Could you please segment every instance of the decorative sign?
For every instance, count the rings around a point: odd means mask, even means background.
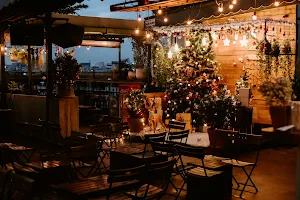
[[[120,84],[119,87],[119,93],[122,94],[126,94],[130,92],[131,90],[136,89],[141,89],[141,85],[139,84]]]
[[[150,18],[149,16],[149,18],[145,18],[145,28],[151,28],[155,26],[156,25],[155,21],[156,23],[155,17]]]

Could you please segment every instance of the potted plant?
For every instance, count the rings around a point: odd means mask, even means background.
[[[266,97],[267,105],[270,106],[270,112],[272,123],[274,129],[288,125],[291,123],[291,108],[290,104],[292,95],[292,87],[291,83],[288,79],[281,77],[276,79],[274,80],[276,81],[269,81],[263,82],[260,86],[258,90],[262,93],[263,96]]]
[[[27,64],[28,60],[27,61],[28,55],[28,54],[23,48],[20,52],[19,50],[17,57],[19,61],[20,59],[20,63],[23,64]]]
[[[19,83],[17,83],[14,81],[10,81],[8,84],[8,90],[13,94],[21,93],[19,92],[21,91],[18,84]]]
[[[18,60],[18,56],[19,50],[16,48],[14,47],[9,50],[9,54],[11,62],[17,62]]]
[[[139,80],[145,80],[147,77],[147,71],[143,68],[145,68],[145,64],[147,64],[148,60],[147,61],[148,55],[147,45],[146,41],[140,38],[134,38],[132,39],[133,53],[133,57],[135,65],[136,71],[136,78]]]
[[[57,86],[57,95],[60,97],[70,96],[69,97],[75,96],[74,91],[74,85],[73,85],[76,80],[79,79],[79,75],[82,71],[81,66],[74,57],[67,53],[64,54],[56,57],[56,58],[53,64],[53,67],[55,67],[54,78],[54,82]]]
[[[115,67],[113,68],[112,69],[112,78],[113,80],[117,80],[119,77],[119,67]]]
[[[143,112],[145,105],[146,97],[144,93],[144,90],[139,90],[133,89],[131,92],[126,95],[125,103],[127,107],[127,111],[129,115],[128,120],[129,127],[131,132],[135,132],[137,133],[143,130],[144,125]]]

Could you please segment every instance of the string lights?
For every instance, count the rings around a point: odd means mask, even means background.
[[[219,12],[223,12],[224,8],[223,10],[223,3],[219,3],[218,6],[218,10]]]
[[[138,21],[141,22],[142,20],[141,15],[138,16]]]
[[[232,0],[232,4],[235,5],[237,4],[237,0]]]
[[[255,11],[252,17],[252,20],[255,20],[253,21],[257,20],[257,16]]]
[[[275,6],[279,6],[280,4],[278,0],[275,0],[274,3]]]
[[[168,17],[166,16],[164,16],[164,21],[165,23],[168,22]]]
[[[160,6],[159,5],[159,10],[157,12],[158,15],[161,15],[162,14],[162,10]]]
[[[146,38],[148,38],[148,40],[151,36],[149,32],[146,32]]]
[[[135,32],[136,34],[140,34],[138,33],[140,32],[138,27],[136,27]]]

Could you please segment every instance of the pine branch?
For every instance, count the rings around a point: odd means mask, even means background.
[[[61,14],[69,14],[78,15],[77,11],[79,11],[79,10],[88,8],[88,5],[84,4],[78,4],[74,5],[69,5],[63,8],[57,10],[56,13]]]

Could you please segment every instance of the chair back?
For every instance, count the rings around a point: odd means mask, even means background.
[[[168,125],[169,131],[174,130],[185,130],[186,123],[185,122],[175,121],[174,121],[170,120]]]
[[[257,163],[261,147],[262,141],[262,135],[257,135],[241,133],[238,136],[238,140],[237,142],[240,148],[238,149],[241,149],[241,147],[247,148],[248,150],[252,150],[256,151],[255,162],[256,165]]]
[[[145,169],[146,171],[145,165],[142,165],[137,167],[124,169],[114,170],[110,170],[109,173],[108,182],[112,184],[113,183],[128,181],[135,180],[140,180],[145,172]]]
[[[42,166],[44,169],[44,163],[47,161],[60,161],[67,164],[69,161],[70,155],[69,150],[65,149],[59,149],[57,150],[53,150],[46,152],[41,152],[40,155],[40,161],[42,162]]]
[[[184,131],[174,132],[169,132],[168,136],[168,140],[170,141],[175,140],[181,140],[178,142],[182,143],[186,143],[189,135],[189,130],[182,130]]]
[[[237,140],[238,132],[236,131],[226,130],[220,129],[216,129],[214,133],[213,148],[213,154],[221,154],[218,156],[223,156],[231,158],[235,157],[237,154]]]
[[[5,185],[5,191],[3,196],[8,198],[9,199],[27,200],[31,200],[32,198],[33,188],[34,180],[28,178],[14,173],[9,173],[8,178]]]
[[[151,143],[152,149],[154,153],[155,156],[159,155],[163,154],[161,155],[166,155],[170,157],[174,157],[176,154],[176,149],[173,143],[168,143],[154,142],[152,141]]]
[[[179,155],[182,155],[190,157],[198,158],[200,159],[204,159],[205,155],[205,149],[201,147],[193,147],[188,145],[182,144],[176,144],[175,146]]]
[[[70,156],[71,160],[90,161],[94,161],[96,160],[98,156],[98,152],[96,143],[92,143],[94,144],[90,144],[79,146],[75,146],[70,148]]]
[[[165,132],[156,134],[145,135],[145,140],[147,143],[151,141],[154,142],[165,142],[166,138],[167,132]]]
[[[100,124],[90,125],[92,135],[93,134],[107,135],[110,132],[112,132],[112,128],[111,124],[107,123],[103,124]]]

